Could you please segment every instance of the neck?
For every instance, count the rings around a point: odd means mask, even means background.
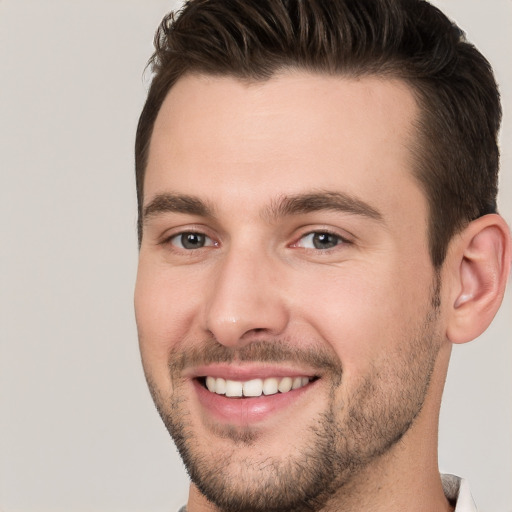
[[[390,451],[362,471],[327,503],[321,512],[396,512],[406,510],[410,512],[449,512],[453,510],[444,494],[437,463],[437,430],[422,435],[419,441],[413,440],[416,435],[413,428]],[[416,446],[414,450],[409,449],[412,442]]]
[[[410,512],[452,512],[453,508],[445,497],[438,467],[438,428],[440,404],[451,351],[451,344],[447,343],[441,347],[433,374],[429,391],[422,409],[409,430],[394,447],[367,467],[329,501],[321,512],[396,512],[406,510]]]

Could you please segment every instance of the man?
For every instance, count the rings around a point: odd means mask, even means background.
[[[488,62],[436,8],[421,0],[192,0],[177,18],[165,17],[155,39],[154,78],[138,126],[136,150],[140,254],[135,303],[143,365],[153,399],[182,456],[192,481],[186,510],[259,511],[463,511],[475,510],[466,483],[453,476],[440,476],[437,464],[437,427],[441,397],[452,345],[472,340],[486,329],[501,303],[510,265],[510,237],[507,225],[496,212],[498,153],[496,139],[501,113],[496,85]]]

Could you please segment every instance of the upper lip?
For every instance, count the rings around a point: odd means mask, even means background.
[[[208,377],[221,378],[238,381],[248,381],[254,379],[264,379],[273,377],[277,378],[305,376],[306,377],[317,377],[318,373],[310,369],[296,368],[289,366],[266,364],[249,364],[245,363],[239,366],[232,363],[218,363],[198,366],[183,373],[184,377],[192,378]]]

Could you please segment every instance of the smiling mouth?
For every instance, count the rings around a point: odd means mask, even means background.
[[[201,385],[213,394],[222,395],[229,398],[254,398],[287,393],[291,391],[305,387],[310,383],[317,380],[318,377],[299,376],[293,377],[273,377],[262,379],[257,378],[245,381],[239,381],[209,376],[197,378]]]

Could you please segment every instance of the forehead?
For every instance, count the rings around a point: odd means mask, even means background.
[[[375,201],[391,209],[398,199],[414,208],[424,200],[411,171],[413,161],[410,149],[415,139],[414,123],[419,112],[413,94],[402,81],[375,77],[349,78],[317,75],[301,72],[287,72],[263,82],[247,83],[234,78],[189,75],[180,79],[170,91],[159,112],[152,135],[145,184],[144,200],[146,204],[157,194],[170,191],[194,195],[205,195],[208,200],[219,205],[231,203],[235,197],[247,204],[267,200],[273,195],[302,193],[314,189],[334,190]]]

